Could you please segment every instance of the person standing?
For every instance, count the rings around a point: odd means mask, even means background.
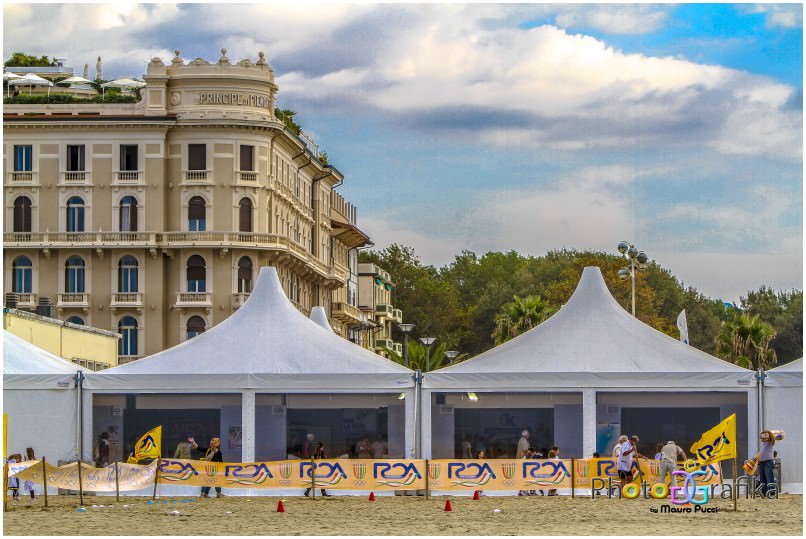
[[[550,459],[559,460],[560,456],[559,457],[560,449],[558,446],[554,446],[549,450],[548,457]],[[557,489],[550,489],[547,495],[550,496],[557,496],[558,494]]]
[[[324,446],[323,442],[319,441],[320,442],[316,442],[316,448],[313,455],[313,459],[326,459],[327,457]],[[320,490],[322,497],[330,497],[330,496],[323,487]],[[308,497],[312,489],[311,487],[307,487],[304,493],[305,496]],[[312,477],[315,472],[313,468],[311,471]]]
[[[306,439],[303,445],[302,458],[310,460],[312,458],[313,458],[316,451],[316,447],[315,436],[313,433],[309,433],[306,435]]]
[[[109,435],[107,431],[103,431],[100,435],[98,439],[96,453],[97,454],[96,463],[96,467],[106,467],[109,462],[110,445],[109,442]]]
[[[534,454],[534,450],[532,447],[528,447],[522,459],[529,459],[533,458]],[[531,495],[531,491],[523,490],[518,491],[518,496],[526,496]]]
[[[759,460],[758,466],[761,486],[761,491],[763,496],[767,497],[770,490],[774,492],[777,490],[777,487],[774,475],[774,450],[775,438],[772,432],[768,430],[765,430],[760,433],[761,445],[760,451],[758,456]]]
[[[371,446],[372,454],[373,459],[381,459],[385,457],[388,452],[388,445],[380,434],[376,435],[376,439]]]
[[[8,489],[10,489],[12,493],[12,501],[19,501],[19,479],[13,476],[8,478],[7,485]],[[9,465],[17,463],[22,461],[22,456],[18,454],[8,455],[7,462]]]
[[[179,459],[188,460],[192,458],[192,451],[193,447],[191,443],[187,441],[180,441],[175,450],[174,459]]]
[[[211,462],[223,462],[223,458],[220,449],[220,438],[214,437],[210,440],[210,444],[209,448],[202,447],[198,445],[193,437],[189,437],[187,441],[197,450],[206,453],[203,460]],[[210,486],[203,486],[201,489],[201,493],[200,497],[205,498],[209,498]],[[221,491],[221,487],[215,486],[216,497],[220,498],[224,497]]]
[[[681,458],[684,462],[687,457],[683,449],[676,445],[674,441],[668,441],[661,449],[660,456],[659,481],[666,484],[666,475],[670,475],[670,484],[677,487],[677,480],[673,473],[677,468],[677,463]]]
[[[632,465],[636,450],[635,445],[629,440],[625,440],[619,448],[617,467],[619,477],[622,488],[628,483],[632,481]]]
[[[529,441],[528,442],[530,433],[527,428],[521,431],[521,437],[517,444],[516,453],[516,459],[523,459],[527,451],[530,446]]]
[[[622,445],[629,439],[626,435],[621,435],[618,440],[618,441],[614,447],[612,453],[612,457],[614,458],[618,458],[620,454]]]
[[[23,487],[29,494],[32,501],[35,500],[34,483],[28,480],[25,480]],[[33,448],[28,447],[30,448],[26,448],[26,455],[22,458],[23,462],[36,460],[35,454]]]

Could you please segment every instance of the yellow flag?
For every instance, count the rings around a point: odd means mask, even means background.
[[[703,434],[699,440],[691,446],[690,450],[695,456],[700,466],[736,457],[737,453],[736,422],[736,415],[732,414],[717,425]]]
[[[143,460],[150,459],[158,459],[161,455],[161,439],[162,429],[161,425],[149,431],[139,439],[135,446],[133,454],[129,456],[127,462],[135,464]]]

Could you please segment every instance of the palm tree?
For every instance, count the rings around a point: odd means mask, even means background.
[[[760,368],[767,369],[778,362],[775,351],[770,347],[770,343],[776,334],[772,327],[760,320],[758,315],[752,316],[742,314],[722,323],[722,330],[715,339],[717,355],[739,366],[755,370]]]
[[[543,322],[553,314],[554,310],[538,295],[530,295],[523,298],[515,295],[512,302],[504,304],[495,319],[496,327],[492,335],[497,346],[525,332]]]
[[[448,348],[447,344],[441,343],[432,347],[429,354],[428,347],[415,340],[410,340],[408,346],[409,367],[414,370],[420,370],[423,372],[427,372],[435,370],[441,367],[442,363],[445,359],[445,353]],[[405,366],[405,360],[401,355],[390,349],[386,348],[385,350],[391,360]],[[469,354],[461,354],[454,360],[454,364],[463,361]]]

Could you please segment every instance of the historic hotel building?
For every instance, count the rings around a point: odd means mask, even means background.
[[[276,265],[288,298],[306,315],[315,304],[327,307],[335,331],[345,337],[363,321],[357,305],[357,267],[355,249],[369,241],[355,226],[355,209],[334,190],[344,179],[335,167],[320,162],[318,149],[311,141],[293,134],[274,114],[276,92],[273,71],[260,52],[259,59],[230,62],[224,49],[216,64],[198,58],[187,63],[177,54],[167,65],[157,57],[149,62],[139,104],[101,104],[83,103],[36,105],[7,104],[4,109],[5,301],[46,314],[49,309],[60,319],[120,332],[121,362],[155,353],[196,335],[227,317],[247,299],[260,266]]]

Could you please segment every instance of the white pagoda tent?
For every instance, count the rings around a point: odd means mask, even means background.
[[[802,494],[803,472],[803,358],[772,369],[766,372],[762,405],[764,419],[762,428],[784,430],[786,435],[784,440],[775,444],[775,448],[781,461],[782,491],[785,492]]]
[[[562,457],[591,457],[594,452],[609,456],[619,434],[638,434],[641,438],[640,452],[654,457],[656,443],[672,440],[687,449],[702,433],[732,413],[737,413],[740,454],[747,454],[748,434],[756,429],[756,388],[752,378],[754,373],[704,353],[644,324],[619,305],[608,290],[598,267],[586,267],[572,297],[557,313],[535,328],[468,361],[425,374],[423,385],[423,417],[432,419],[422,427],[425,458],[450,458],[482,448],[489,457],[513,457],[522,428],[530,430],[530,443],[537,449],[559,445]]]
[[[76,388],[76,377],[79,372],[88,373],[85,369],[48,352],[3,329],[3,412],[8,418],[8,452],[24,454],[27,447],[33,448],[38,458],[44,457],[55,466],[60,461],[74,461],[79,453],[79,426],[80,393]]]
[[[249,298],[237,312],[202,334],[158,354],[88,376],[85,386],[93,417],[93,428],[85,432],[86,442],[110,426],[118,426],[125,434],[126,444],[156,424],[163,424],[163,456],[173,456],[173,444],[192,434],[202,446],[213,436],[221,436],[223,460],[249,462],[299,457],[295,450],[310,432],[324,442],[329,455],[335,457],[350,452],[355,435],[387,436],[390,458],[408,456],[413,448],[414,384],[412,371],[346,340],[300,313],[286,298],[274,267],[263,267]]]

